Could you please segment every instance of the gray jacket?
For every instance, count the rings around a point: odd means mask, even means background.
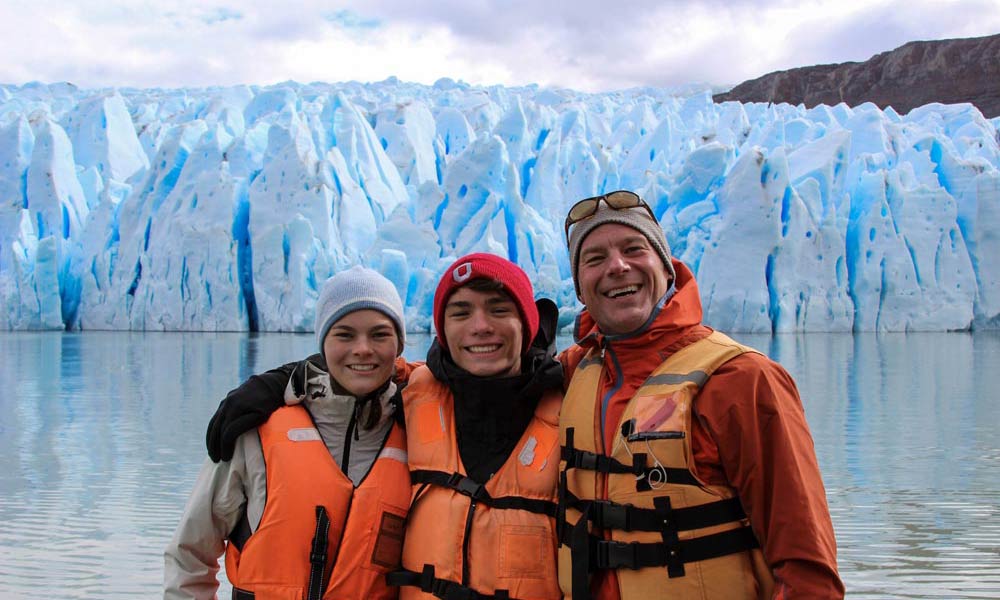
[[[259,433],[254,429],[242,435],[237,441],[233,458],[227,462],[213,463],[208,458],[202,466],[178,527],[164,554],[164,600],[213,600],[218,588],[219,557],[225,552],[225,541],[245,512],[252,531],[257,531],[266,501],[266,473]],[[355,409],[355,397],[332,394],[329,375],[305,360],[297,368],[307,368],[305,394],[299,398],[295,395],[291,380],[285,392],[286,404],[303,403],[311,414],[319,432],[338,465],[342,464],[348,426]],[[393,422],[395,384],[391,383],[379,399],[383,415],[370,431],[355,427],[356,437],[351,442],[347,474],[357,487],[379,454]],[[367,415],[361,414],[359,420],[364,421]]]

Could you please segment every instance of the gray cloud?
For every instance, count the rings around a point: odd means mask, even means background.
[[[273,82],[291,78],[332,81],[362,78],[378,80],[391,76],[428,83],[441,76],[475,83],[516,85],[536,83],[596,91],[636,86],[668,86],[695,82],[734,83],[775,70],[820,63],[862,60],[911,40],[984,35],[1000,31],[1000,0],[961,0],[945,3],[929,0],[848,3],[831,15],[822,2],[805,3],[786,0],[636,0],[612,4],[597,0],[538,2],[534,0],[444,0],[432,3],[395,0],[347,0],[332,8],[327,0],[299,0],[296,4],[223,0],[178,0],[167,6],[111,0],[105,3],[72,4],[58,0],[16,1],[0,8],[0,82],[70,80],[85,86],[120,85],[178,86]],[[797,26],[785,27],[789,13],[799,20]],[[328,52],[336,52],[340,60],[322,60]]]
[[[910,41],[967,37],[999,32],[981,29],[983,17],[992,17],[993,26],[1000,25],[997,17],[1000,7],[995,0],[974,0],[961,3],[960,9],[955,3],[903,1],[897,1],[876,7],[831,23],[816,22],[813,27],[805,27],[789,33],[786,39],[787,46],[795,51],[793,56],[790,52],[786,60],[794,66],[867,60],[876,54],[894,49]]]

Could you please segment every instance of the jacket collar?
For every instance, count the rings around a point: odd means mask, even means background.
[[[332,419],[347,423],[355,411],[360,422],[367,422],[375,404],[379,406],[377,422],[371,427],[379,430],[384,422],[393,416],[396,406],[394,399],[398,386],[390,379],[377,389],[359,398],[346,391],[325,371],[309,361],[303,361],[297,368],[304,369],[302,373],[294,373],[286,386],[284,397],[286,405],[304,404],[311,412],[321,411]],[[304,390],[297,389],[297,385],[302,386],[304,381]],[[300,378],[297,382],[296,375]]]

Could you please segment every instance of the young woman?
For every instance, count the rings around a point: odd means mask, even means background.
[[[165,599],[215,599],[219,556],[226,554],[226,571],[237,599],[396,598],[398,588],[386,586],[385,574],[399,567],[403,533],[411,491],[399,395],[393,377],[398,362],[406,375],[401,355],[405,332],[402,304],[393,284],[375,271],[356,267],[333,276],[324,284],[317,303],[315,329],[320,361],[305,360],[294,365],[284,393],[282,407],[236,438],[231,461],[204,464],[179,526],[165,553]]]

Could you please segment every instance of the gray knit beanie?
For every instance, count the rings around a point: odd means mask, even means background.
[[[607,223],[616,223],[630,227],[638,231],[645,237],[660,256],[671,280],[677,279],[671,260],[670,249],[661,225],[651,218],[644,208],[636,207],[625,209],[615,209],[601,201],[595,214],[572,225],[569,233],[568,240],[573,279],[577,295],[581,296],[578,280],[578,263],[583,240],[596,228]]]
[[[320,353],[325,356],[323,348],[325,338],[329,330],[339,319],[352,312],[365,309],[376,310],[384,314],[393,322],[399,341],[397,356],[402,353],[405,336],[405,325],[402,302],[394,284],[376,271],[356,265],[331,277],[324,283],[316,304],[315,333]]]

